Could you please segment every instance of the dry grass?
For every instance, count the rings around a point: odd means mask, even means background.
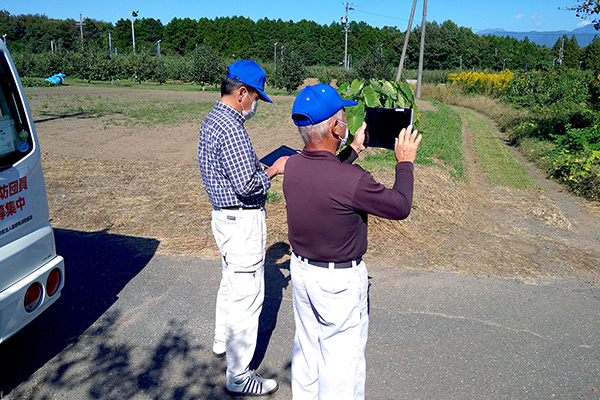
[[[518,190],[491,184],[479,170],[481,161],[464,145],[467,181],[459,181],[449,176],[448,169],[437,165],[416,167],[413,211],[406,221],[390,221],[372,217],[369,224],[369,250],[365,256],[370,268],[411,268],[531,280],[547,277],[573,277],[585,282],[598,283],[598,251],[581,245],[579,239],[589,237],[589,232],[578,232],[579,217],[564,212],[565,206],[538,189]],[[165,148],[164,138],[173,136],[168,127],[157,126],[151,131],[130,128],[114,131],[98,128],[103,122],[93,120],[60,119],[37,125],[44,152],[43,161],[53,227],[87,232],[107,231],[113,234],[157,239],[160,243],[157,252],[161,254],[193,256],[215,259],[219,257],[210,229],[211,207],[200,181],[200,175],[193,159],[197,126],[178,127],[176,132],[191,131],[179,140],[192,150],[188,153],[162,152],[163,158],[156,158],[154,148]],[[268,246],[287,244],[287,224],[281,176],[272,181],[270,200],[267,204]],[[265,152],[283,141],[298,140],[287,115],[274,115],[268,122],[269,129],[264,132],[258,129],[251,133],[255,146]],[[375,168],[372,172],[375,178],[389,187],[393,184],[393,169]],[[463,125],[463,143],[472,141],[467,127]],[[78,132],[73,130],[74,124],[82,129]],[[94,149],[104,149],[93,156]]]
[[[473,110],[486,116],[497,122],[502,126],[507,126],[510,120],[517,119],[523,120],[528,112],[525,110],[518,110],[509,105],[503,104],[496,100],[485,96],[477,95],[471,95],[467,96],[444,85],[425,84],[422,88],[422,96],[437,100],[445,104],[452,105]]]

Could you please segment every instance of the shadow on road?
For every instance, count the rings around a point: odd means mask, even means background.
[[[120,291],[145,267],[153,256],[159,243],[156,239],[114,235],[103,231],[91,233],[60,229],[55,229],[57,253],[64,257],[66,270],[65,285],[60,299],[38,318],[0,346],[0,393],[7,394],[69,345],[77,341],[84,332],[114,304]]]
[[[290,245],[284,242],[277,242],[267,249],[265,264],[265,298],[262,311],[259,318],[259,328],[257,345],[253,359],[250,365],[250,369],[257,369],[263,360],[267,350],[268,345],[277,322],[277,317],[281,304],[283,296],[283,292],[289,285],[290,280],[289,269],[289,260],[279,264],[279,260],[290,253]],[[282,273],[281,269],[288,270],[287,276]]]
[[[123,290],[133,290],[126,295],[135,296],[140,281],[136,278],[153,258],[158,245],[155,239],[113,235],[106,232],[89,233],[56,229],[57,252],[65,257],[66,273],[66,284],[60,299],[42,315],[16,335],[0,345],[0,398],[43,400],[66,394],[71,398],[125,399],[136,398],[169,399],[231,399],[224,391],[225,361],[209,356],[209,348],[199,343],[196,330],[187,321],[174,318],[155,322],[165,327],[156,330],[159,334],[152,340],[137,340],[133,337],[123,336],[123,326],[134,314],[114,305],[120,297],[124,297]],[[266,276],[266,299],[260,319],[260,339],[255,359],[258,364],[262,361],[275,326],[282,299],[282,292],[290,282],[279,268],[290,268],[287,262],[278,264],[278,260],[290,250],[285,243],[277,243],[267,251]],[[285,384],[277,372],[263,368],[263,372],[280,380],[280,384]]]

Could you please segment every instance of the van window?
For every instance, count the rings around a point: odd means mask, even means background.
[[[26,114],[21,102],[19,100],[17,86],[11,73],[7,61],[4,57],[0,57],[0,170],[10,167],[31,152],[33,148],[33,141],[27,124]]]

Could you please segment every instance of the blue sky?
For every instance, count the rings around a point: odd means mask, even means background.
[[[336,22],[346,13],[342,0],[304,0],[300,1],[276,0],[230,0],[226,1],[212,0],[172,0],[168,1],[146,0],[103,0],[85,1],[65,0],[54,2],[43,0],[9,0],[0,8],[9,11],[11,15],[26,14],[42,14],[51,18],[64,19],[68,18],[79,19],[80,12],[85,17],[114,23],[121,18],[128,19],[132,10],[139,10],[139,17],[160,19],[165,25],[175,17],[196,19],[232,16],[243,16],[256,20],[263,18],[299,21],[304,18],[324,25]],[[447,0],[428,0],[427,20],[441,22],[451,20],[460,26],[469,27],[475,32],[490,28],[499,28],[511,31],[546,31],[563,30],[570,31],[587,24],[572,12],[563,9],[576,4],[577,0],[504,0],[500,1],[470,0],[451,1]],[[408,23],[413,0],[354,0],[349,15],[351,21],[363,21],[375,27],[396,26],[405,31]],[[418,0],[413,26],[421,24],[424,0]]]

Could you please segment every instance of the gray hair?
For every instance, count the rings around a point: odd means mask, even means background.
[[[327,135],[329,124],[331,119],[335,118],[341,120],[343,117],[343,107],[338,112],[329,118],[325,120],[314,125],[303,126],[299,126],[298,130],[305,144],[305,145],[318,143],[322,141]]]

